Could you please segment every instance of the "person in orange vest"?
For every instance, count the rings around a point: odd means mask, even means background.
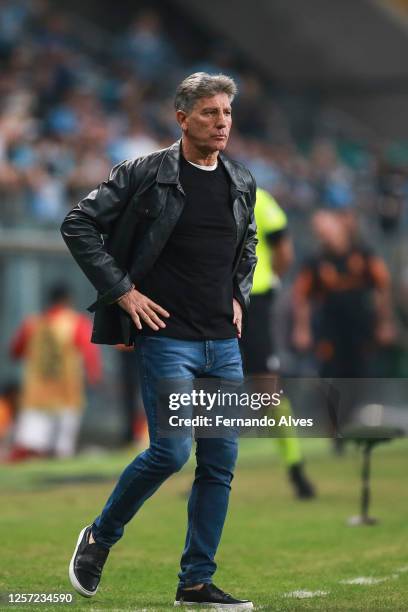
[[[90,343],[92,325],[89,319],[72,308],[70,290],[63,285],[53,287],[49,294],[48,306],[43,313],[29,316],[18,329],[11,343],[11,354],[13,358],[26,360],[22,386],[21,409],[16,423],[14,443],[10,457],[11,462],[37,456],[52,456],[63,457],[72,456],[75,452],[78,433],[85,401],[85,375],[90,384],[96,384],[101,379],[101,360],[99,347]]]
[[[362,240],[358,230],[357,221],[353,214],[328,210],[318,210],[313,216],[311,242],[318,245],[314,253],[305,260],[294,281],[292,301],[294,322],[292,340],[294,348],[301,354],[313,355],[319,376],[325,379],[365,379],[382,377],[380,356],[382,350],[392,347],[396,340],[395,318],[391,292],[391,276],[384,259]],[[342,385],[341,411],[337,415],[341,428],[352,423],[354,412],[362,401],[361,386],[357,384]],[[333,439],[335,453],[344,452],[344,438],[338,436]]]

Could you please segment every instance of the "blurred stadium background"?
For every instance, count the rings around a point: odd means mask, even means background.
[[[228,154],[249,166],[260,185],[274,195],[287,214],[297,259],[281,290],[281,314],[283,318],[298,268],[315,244],[308,222],[317,210],[347,211],[357,218],[362,236],[386,262],[392,278],[392,309],[397,332],[392,344],[378,350],[377,376],[408,378],[408,1],[404,0],[256,0],[206,0],[152,0],[145,2],[98,0],[0,0],[0,325],[0,385],[21,380],[22,368],[10,358],[10,341],[25,316],[42,309],[48,288],[62,280],[72,287],[76,309],[83,312],[95,297],[92,289],[67,252],[58,230],[67,211],[108,175],[111,166],[125,158],[144,155],[179,138],[171,103],[176,83],[193,71],[224,72],[236,78],[241,93],[234,104],[234,126]],[[291,506],[288,488],[270,472],[270,440],[250,440],[244,445],[231,522],[226,531],[223,578],[229,589],[250,583],[264,609],[295,610],[406,610],[406,509],[406,441],[399,441],[377,450],[375,506],[383,522],[376,532],[346,530],[343,519],[358,506],[358,456],[328,457],[327,441],[304,441],[305,452],[321,498],[316,506]],[[91,517],[104,500],[114,477],[135,452],[128,449],[119,454],[1,467],[5,532],[2,537],[6,562],[1,590],[68,591],[65,567],[74,536],[85,516]],[[127,545],[118,550],[119,563],[112,569],[99,605],[108,609],[135,609],[135,602],[162,609],[168,598],[164,590],[172,589],[184,525],[185,495],[191,474],[187,469],[143,511],[143,521],[128,527],[139,546]],[[119,350],[103,347],[103,380],[89,393],[79,446],[118,447],[124,443],[124,382],[133,376]],[[292,374],[315,374],[313,362],[296,353],[286,337],[280,340]],[[336,598],[299,602],[283,598],[281,593],[305,586],[319,591],[323,582]],[[380,576],[369,594],[340,585],[339,580],[354,577],[356,564],[360,575]],[[405,406],[399,385],[393,397]],[[248,567],[257,569],[248,581]],[[73,486],[55,489],[61,482]],[[135,563],[139,580],[134,582]]]
[[[42,308],[46,288],[62,278],[73,287],[76,307],[82,311],[93,299],[93,291],[68,254],[57,229],[69,208],[106,177],[111,166],[124,158],[139,156],[173,142],[179,135],[173,118],[172,99],[176,82],[193,71],[225,72],[235,77],[241,90],[234,106],[234,128],[228,154],[250,166],[259,184],[273,194],[287,213],[299,263],[314,245],[307,223],[316,209],[351,210],[357,217],[363,234],[386,261],[392,276],[393,308],[398,327],[397,341],[385,354],[383,375],[405,377],[408,371],[408,205],[408,71],[405,59],[408,51],[408,3],[402,0],[310,1],[306,12],[300,0],[257,1],[256,6],[244,0],[232,2],[166,0],[134,3],[126,0],[115,6],[108,0],[97,2],[26,0],[2,1],[0,5],[0,95],[0,270],[2,289],[0,303],[1,339],[1,382],[19,378],[20,368],[7,357],[11,336],[25,316]],[[87,435],[115,446],[120,438],[121,419],[118,411],[120,355],[110,349],[104,349],[104,380],[90,399],[83,428],[96,410],[103,416]],[[288,345],[283,347],[290,354],[292,373],[300,372],[299,360]],[[289,292],[295,266],[285,285]]]

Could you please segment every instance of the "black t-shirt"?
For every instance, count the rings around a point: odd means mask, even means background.
[[[310,296],[316,300],[318,318],[317,334],[336,343],[352,343],[357,344],[372,337],[375,323],[375,311],[373,297],[373,290],[376,286],[374,265],[376,258],[369,248],[356,245],[345,254],[339,255],[325,251],[310,259],[304,268],[302,274],[310,274]]]
[[[223,339],[237,337],[233,322],[233,287],[232,274],[236,245],[236,226],[233,214],[230,193],[230,179],[220,161],[215,170],[201,170],[181,157],[180,172],[180,182],[185,193],[185,206],[176,226],[153,268],[136,288],[170,312],[170,318],[164,320],[167,327],[156,332],[143,323],[142,335],[159,335],[182,339],[200,340],[207,339]]]

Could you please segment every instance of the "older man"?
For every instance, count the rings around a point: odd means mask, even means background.
[[[149,426],[150,446],[125,469],[100,515],[81,531],[70,565],[69,575],[74,588],[86,598],[95,595],[109,550],[123,535],[125,525],[168,477],[182,467],[190,456],[192,437],[162,438],[157,435],[157,385],[161,379],[213,377],[238,381],[243,378],[239,342],[243,312],[247,308],[255,263],[255,225],[253,212],[256,187],[249,170],[220,153],[226,148],[231,126],[231,104],[237,91],[235,83],[228,76],[197,73],[186,78],[178,87],[175,99],[176,118],[182,130],[182,139],[170,147],[142,158],[123,162],[112,170],[110,177],[68,214],[62,226],[62,234],[75,259],[98,291],[98,299],[89,309],[95,313],[93,342],[135,344],[143,388],[144,403]],[[216,567],[214,559],[223,529],[237,452],[237,441],[233,438],[199,438],[197,442],[197,467],[188,506],[188,526],[175,605],[204,605],[248,609],[253,607],[250,601],[236,599],[211,583]]]

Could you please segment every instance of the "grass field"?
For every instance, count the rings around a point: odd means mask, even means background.
[[[319,499],[301,503],[294,501],[271,439],[242,440],[240,458],[230,502],[230,510],[217,560],[219,567],[215,579],[216,584],[238,596],[253,598],[257,610],[287,611],[408,611],[408,441],[404,440],[381,446],[374,450],[372,514],[380,519],[378,526],[354,528],[346,527],[345,520],[358,510],[360,455],[351,447],[341,459],[329,455],[327,441],[303,441],[309,472],[318,485]],[[97,514],[111,489],[114,477],[133,455],[126,453],[52,462],[36,462],[26,465],[0,468],[1,514],[0,593],[73,592],[67,578],[67,568],[79,530]],[[74,594],[74,603],[67,609],[84,610],[171,610],[174,599],[179,557],[183,544],[186,519],[186,489],[191,481],[193,466],[192,461],[182,472],[170,479],[144,507],[127,528],[125,536],[111,552],[98,595],[89,601]],[[3,603],[1,609],[59,610],[64,605],[9,606]],[[298,590],[319,591],[328,594],[306,599],[286,596]],[[358,577],[385,579],[369,585],[341,583]]]

